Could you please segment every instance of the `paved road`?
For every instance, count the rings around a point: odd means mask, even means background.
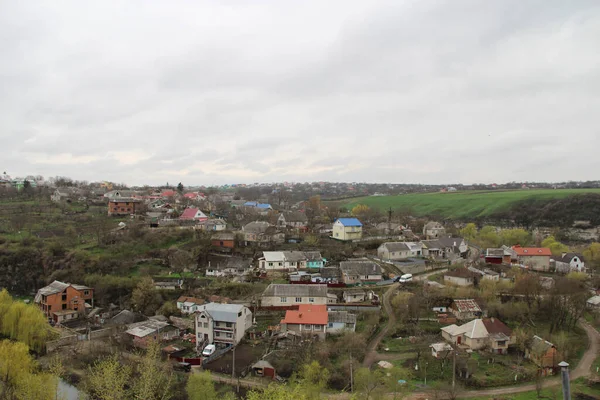
[[[381,330],[371,341],[368,345],[366,354],[363,363],[363,367],[370,367],[374,363],[377,358],[377,348],[381,341],[388,333],[390,326],[394,326],[396,322],[396,318],[393,312],[390,300],[393,292],[400,286],[397,282],[389,287],[383,296],[383,304],[385,312],[388,316],[388,320]]]
[[[434,271],[419,275],[415,275],[414,278],[415,281],[422,281],[427,280],[428,277],[433,275],[445,272],[449,269],[445,268],[443,269],[438,269],[434,270]]]

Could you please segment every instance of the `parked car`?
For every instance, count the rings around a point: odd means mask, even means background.
[[[209,344],[204,348],[202,352],[202,356],[207,357],[211,356],[216,350],[216,346],[213,344]]]
[[[414,279],[413,278],[412,274],[405,274],[399,277],[398,282],[403,283],[410,282]]]

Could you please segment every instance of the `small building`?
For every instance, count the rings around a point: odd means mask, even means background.
[[[306,304],[300,304],[298,310],[290,310],[286,311],[285,317],[281,322],[281,332],[291,331],[303,335],[308,335],[312,337],[319,337],[320,339],[324,339],[327,333],[328,321],[328,313],[326,305]]]
[[[263,293],[261,299],[261,307],[266,307],[291,308],[303,304],[312,304],[319,305],[336,304],[337,298],[334,294],[329,295],[327,285],[319,284],[270,284]]]
[[[363,226],[361,222],[356,218],[338,218],[333,225],[332,237],[339,240],[346,241],[356,240],[362,238],[362,234]]]
[[[337,334],[347,332],[355,332],[356,326],[356,322],[357,318],[355,314],[352,314],[347,311],[328,311],[328,321],[327,334]]]
[[[367,283],[375,283],[383,280],[381,267],[375,262],[368,260],[357,259],[357,260],[340,261],[340,268],[343,280],[346,285],[353,285]]]
[[[51,201],[59,203],[67,203],[72,201],[78,198],[80,194],[80,190],[78,188],[70,187],[62,187],[56,188],[51,197]]]
[[[364,290],[360,289],[347,289],[349,290],[344,290],[343,295],[343,299],[345,303],[358,303],[365,302],[367,297],[366,293]]]
[[[302,252],[296,251],[263,251],[263,257],[259,258],[258,265],[260,269],[268,271],[294,271],[299,268],[304,268],[306,264],[306,258]]]
[[[488,319],[475,319],[463,325],[459,326],[454,324],[441,328],[442,336],[445,340],[453,344],[466,347],[472,350],[478,350],[486,348],[492,352],[498,354],[506,354],[508,347],[512,342],[512,332],[506,325],[496,318],[490,318]]]
[[[276,374],[276,370],[268,361],[264,360],[260,360],[253,364],[251,368],[255,375],[261,377],[267,377],[275,380]]]
[[[183,314],[192,314],[197,311],[199,306],[205,304],[204,300],[193,297],[182,296],[177,299],[177,307],[179,311]]]
[[[180,332],[177,328],[164,321],[151,317],[149,320],[132,324],[129,325],[126,334],[130,336],[133,341],[133,345],[140,348],[146,348],[150,340],[159,342],[171,340],[177,338]]]
[[[224,220],[215,218],[211,218],[213,219],[207,219],[206,221],[202,221],[197,224],[197,229],[203,230],[206,231],[211,231],[218,232],[223,231],[227,228],[227,224]]]
[[[382,260],[388,261],[397,260],[403,260],[411,257],[411,252],[409,246],[402,242],[387,242],[380,245],[377,251],[378,258]]]
[[[233,249],[235,246],[235,234],[228,232],[220,232],[211,236],[211,246],[222,249]]]
[[[448,309],[448,311],[455,315],[458,320],[464,320],[478,318],[482,317],[484,314],[480,307],[474,299],[455,299],[452,303]]]
[[[183,279],[179,278],[160,278],[160,280],[155,279],[153,281],[155,289],[160,290],[178,290],[183,288]]]
[[[405,229],[406,229],[402,224],[391,222],[383,222],[376,225],[376,230],[380,233],[384,235],[398,235],[398,236],[402,235]]]
[[[252,268],[250,259],[246,259],[234,256],[220,256],[217,255],[209,257],[208,265],[206,268],[206,276],[221,277],[239,277],[249,273]]]
[[[93,295],[94,289],[86,286],[61,282],[55,280],[49,285],[38,290],[34,299],[34,303],[38,305],[46,317],[57,323],[76,318],[86,313],[86,305],[93,309]]]
[[[220,343],[237,345],[243,338],[247,330],[251,327],[253,322],[252,313],[248,308],[242,305],[234,304],[229,304],[209,303],[198,307],[195,317],[197,348],[209,344]]]
[[[142,200],[135,198],[127,198],[115,197],[110,199],[108,205],[108,216],[118,216],[131,215],[135,214]]]
[[[473,267],[468,267],[467,269],[472,272],[480,276],[480,279],[496,281],[499,281],[500,277],[500,274],[494,271],[487,268],[481,270],[477,268]]]
[[[560,355],[557,350],[556,346],[552,343],[534,334],[530,347],[525,352],[525,357],[531,360],[540,369],[543,376],[552,375],[558,370],[558,364],[560,361]]]
[[[592,297],[587,300],[586,304],[588,308],[596,310],[600,309],[600,295],[597,295]]]
[[[444,282],[453,284],[459,286],[473,286],[478,278],[478,274],[475,273],[466,268],[457,268],[449,271],[444,274]]]
[[[244,240],[249,243],[255,243],[259,245],[282,244],[285,242],[285,234],[281,232],[274,226],[265,221],[255,221],[247,224],[242,227],[242,232],[244,236]]]
[[[324,259],[319,251],[306,251],[305,250],[304,255],[306,259],[306,268],[310,270],[320,270],[324,267],[325,263]]]
[[[503,248],[487,248],[486,250],[485,259],[484,257],[486,263],[500,265],[500,264],[509,265],[511,264],[511,253],[507,249]]]
[[[433,239],[441,237],[446,235],[446,232],[444,227],[441,223],[433,221],[430,221],[424,225],[423,231],[423,235],[427,239]]]
[[[527,248],[519,246],[513,246],[512,249],[516,252],[517,258],[518,263],[526,267],[536,271],[548,272],[550,268],[550,260],[552,256],[552,251],[548,248],[533,248],[531,247]]]
[[[289,212],[285,212],[278,215],[277,222],[277,227],[282,228],[291,228],[299,230],[306,230],[308,224],[308,220],[305,214],[301,212],[297,211],[293,211]]]
[[[439,343],[434,343],[429,346],[431,349],[431,356],[437,359],[444,359],[448,358],[451,353],[453,349],[451,345],[445,342],[437,342]]]

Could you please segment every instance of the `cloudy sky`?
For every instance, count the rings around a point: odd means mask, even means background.
[[[600,1],[516,0],[489,1],[473,0],[350,0],[78,1],[0,1],[0,168],[13,176],[32,174],[68,176],[80,180],[107,180],[137,184],[183,183],[187,185],[287,181],[353,181],[411,183],[461,183],[539,180],[551,181],[598,179],[600,138]]]

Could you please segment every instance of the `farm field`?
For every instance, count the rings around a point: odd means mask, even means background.
[[[384,211],[391,207],[394,210],[401,210],[416,216],[438,216],[446,218],[473,218],[490,216],[510,208],[520,201],[527,200],[540,200],[545,201],[557,199],[561,199],[580,194],[600,194],[600,189],[541,189],[538,190],[475,191],[471,191],[440,193],[420,193],[392,196],[369,196],[354,198],[344,201],[334,202],[349,210],[359,204],[364,204],[374,209]]]

